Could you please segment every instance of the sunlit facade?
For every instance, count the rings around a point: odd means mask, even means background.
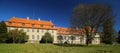
[[[85,43],[86,37],[85,35],[81,36],[78,36],[70,34],[68,29],[70,28],[57,27],[51,22],[53,21],[48,21],[40,20],[40,18],[37,20],[28,19],[30,18],[28,16],[25,20],[25,18],[21,18],[13,17],[11,18],[7,21],[6,22],[7,27],[8,31],[14,29],[23,30],[27,34],[29,38],[28,37],[28,42],[26,43],[39,43],[39,42],[46,32],[49,32],[54,39],[53,43],[55,44],[64,43],[66,42],[70,44],[85,44],[86,42]],[[92,44],[100,44],[100,38],[99,34],[96,34],[93,40],[92,39]],[[61,35],[61,39],[60,37]]]

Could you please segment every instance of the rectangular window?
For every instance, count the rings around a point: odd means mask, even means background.
[[[83,39],[82,35],[81,37],[80,35],[80,43],[82,43]],[[76,36],[76,38],[77,38],[77,37]]]
[[[43,32],[44,32],[43,28],[42,31]]]
[[[27,29],[27,32],[29,32],[29,29]]]
[[[37,29],[37,32],[39,32],[39,29]]]
[[[58,36],[57,37],[58,40],[63,40],[63,36],[60,35]]]
[[[49,29],[46,31],[49,32]]]
[[[37,35],[37,39],[39,39],[39,35]]]
[[[32,39],[35,39],[34,35],[32,35]]]
[[[66,40],[66,36],[64,36],[64,40]]]
[[[54,30],[52,30],[52,33],[54,33]]]
[[[75,36],[70,36],[71,40],[75,40]]]
[[[34,29],[32,29],[32,32],[34,32]]]

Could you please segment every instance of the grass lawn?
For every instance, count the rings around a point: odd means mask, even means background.
[[[69,46],[64,45],[60,45],[46,44],[0,44],[0,53],[94,53],[98,50],[103,51],[101,52],[106,51],[112,51],[112,53],[120,53],[120,45],[96,45],[82,46],[79,45],[75,46],[67,45]]]

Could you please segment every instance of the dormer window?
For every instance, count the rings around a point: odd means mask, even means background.
[[[43,27],[43,25],[40,25],[40,27]]]
[[[23,28],[25,25],[25,23],[22,23]]]
[[[12,22],[9,22],[9,25],[12,25]]]
[[[64,32],[63,30],[62,32]]]
[[[59,31],[62,32],[62,30]]]
[[[53,28],[54,28],[54,26],[50,26]]]
[[[32,24],[32,27],[36,26],[34,25],[36,24]]]

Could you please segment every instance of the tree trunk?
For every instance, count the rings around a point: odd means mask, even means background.
[[[46,44],[47,42],[47,37],[46,39]]]
[[[13,37],[13,43],[15,43],[15,37]]]
[[[86,44],[88,47],[89,43],[89,39],[88,35],[89,37],[89,33],[85,34],[87,35],[86,38]]]

